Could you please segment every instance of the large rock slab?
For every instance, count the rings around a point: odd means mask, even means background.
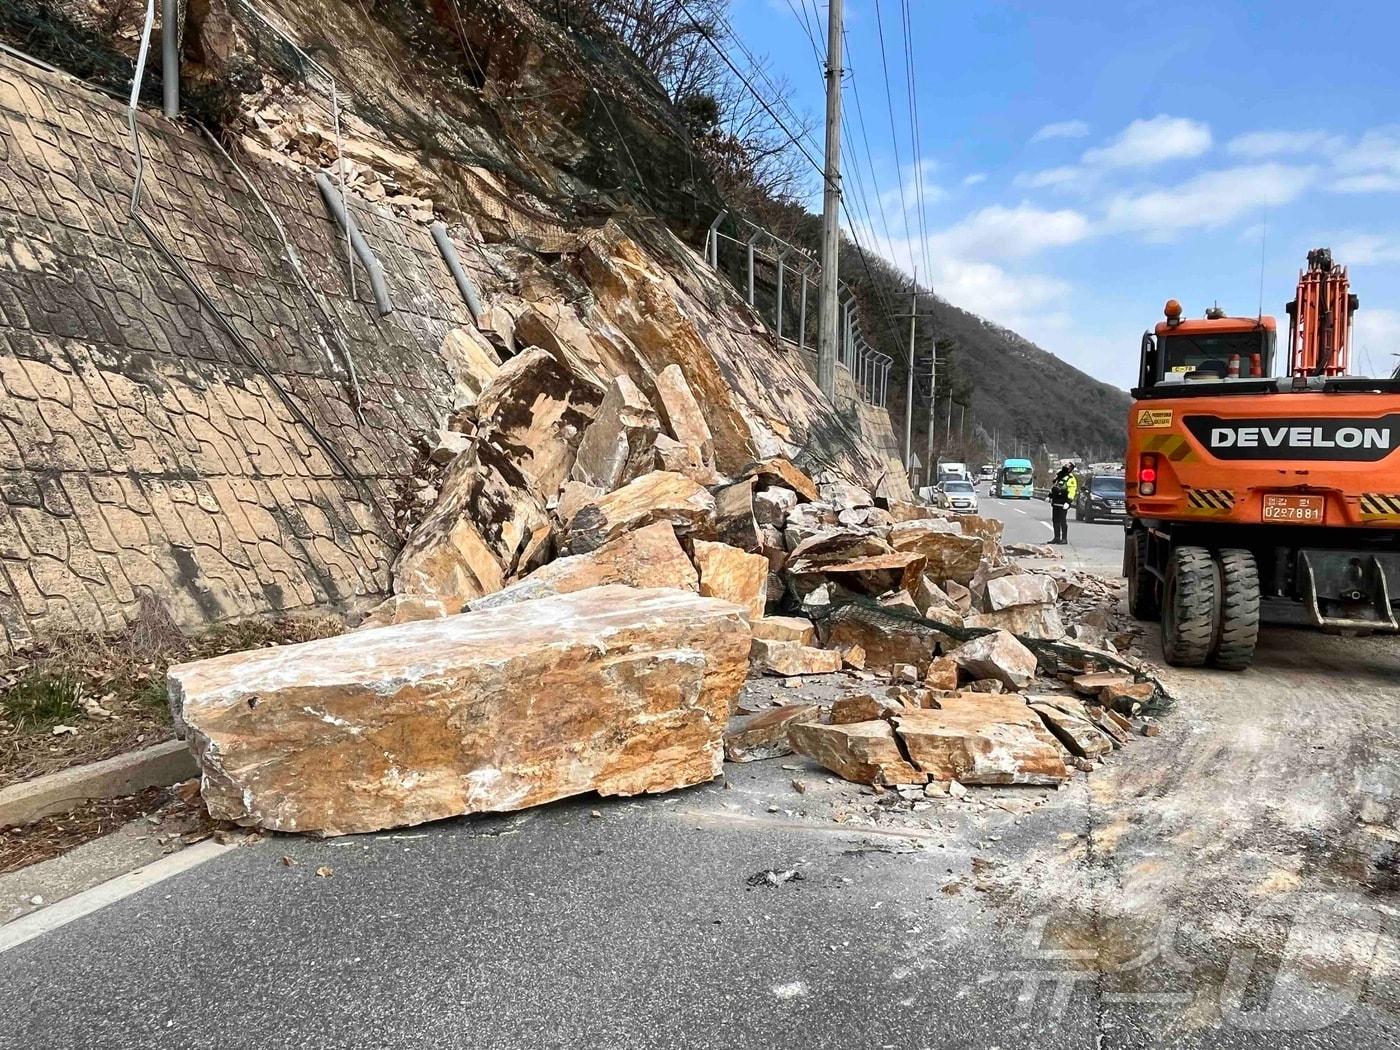
[[[916,711],[894,717],[894,726],[912,762],[933,781],[956,781],[966,784],[1004,784],[1057,785],[1070,777],[1056,742],[1037,714],[1019,697],[996,694],[963,694],[955,698],[939,699],[940,708]]]
[[[705,536],[713,529],[715,503],[711,494],[690,478],[673,472],[653,471],[579,508],[569,523],[566,542],[569,552],[576,554],[594,550],[617,535],[660,521],[670,522],[680,531]]]
[[[791,489],[807,500],[814,501],[819,498],[819,489],[811,478],[787,459],[777,457],[751,463],[742,470],[740,477],[754,477],[763,488],[777,485]]]
[[[804,617],[790,616],[771,616],[751,621],[751,630],[754,638],[775,641],[791,641],[810,646],[815,641],[815,628],[812,622]]]
[[[615,796],[664,791],[708,781],[721,771],[724,726],[747,671],[750,634],[741,610],[728,603],[679,591],[611,586],[501,608],[221,657],[171,668],[168,685],[201,768],[201,790],[212,817],[282,831],[337,835],[410,825],[466,813],[516,810],[588,791]]]
[[[1082,701],[1074,698],[1056,695],[1026,697],[1031,709],[1040,716],[1047,727],[1062,744],[1076,757],[1095,758],[1108,753],[1114,747],[1111,739],[1098,729]]]
[[[668,522],[659,522],[616,537],[592,552],[557,559],[543,566],[516,583],[468,603],[473,611],[497,608],[554,595],[571,593],[602,585],[619,584],[639,588],[667,587],[696,592],[699,586],[697,572],[676,538],[674,529]]]
[[[896,743],[890,723],[881,718],[868,721],[836,725],[812,723],[798,723],[789,727],[788,738],[794,751],[812,759],[845,779],[857,782],[882,785],[923,784],[927,776],[906,761]]]
[[[699,575],[699,590],[702,595],[719,598],[736,604],[745,609],[752,620],[764,616],[767,600],[768,559],[759,554],[751,554],[725,543],[697,540],[693,542],[694,563]]]

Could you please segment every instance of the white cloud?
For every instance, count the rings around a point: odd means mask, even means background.
[[[1226,149],[1233,154],[1253,159],[1312,153],[1332,153],[1342,148],[1344,141],[1341,137],[1319,130],[1295,131],[1272,130],[1251,132],[1237,136],[1227,144]]]
[[[1170,160],[1192,158],[1205,152],[1212,146],[1212,134],[1207,124],[1187,118],[1165,115],[1135,120],[1106,145],[1088,150],[1082,156],[1082,162],[1090,167],[1109,168],[1144,167]]]
[[[979,172],[970,174],[964,177],[961,184],[965,187],[971,187],[982,183],[986,181],[988,175]]]
[[[1292,202],[1317,179],[1317,168],[1267,163],[1206,172],[1173,186],[1119,194],[1109,199],[1103,225],[1110,231],[1137,231],[1153,239],[1169,239],[1177,231],[1188,228],[1212,228],[1225,225],[1261,207],[1276,207]]]
[[[1070,166],[1063,166],[1034,172],[1021,173],[1012,181],[1019,187],[1036,189],[1058,187],[1068,185],[1084,179],[1086,173],[1081,168]]]
[[[1079,212],[1070,209],[1044,210],[1025,202],[1013,208],[997,205],[985,208],[967,217],[957,224],[931,237],[931,247],[936,254],[978,260],[1027,256],[1048,248],[1060,247],[1081,241],[1091,233],[1090,221]]]
[[[1400,262],[1400,238],[1369,234],[1355,234],[1344,238],[1335,245],[1334,256],[1339,262],[1348,265],[1373,265],[1387,263]]]
[[[1355,313],[1352,341],[1353,348],[1351,368],[1353,372],[1389,375],[1397,364],[1397,359],[1391,355],[1400,344],[1400,310],[1390,309],[1368,309],[1364,306]]]
[[[1081,120],[1074,119],[1045,124],[1028,141],[1032,144],[1049,140],[1083,138],[1091,132],[1088,124]]]
[[[1044,323],[1055,307],[1069,300],[1070,286],[1066,281],[1052,276],[1029,273],[1012,273],[995,264],[943,257],[935,261],[935,272],[927,283],[935,293],[954,304],[999,324],[1022,331],[1036,321]]]
[[[1400,192],[1400,175],[1395,175],[1380,173],[1369,173],[1338,178],[1329,187],[1336,192],[1352,194],[1364,194]]]

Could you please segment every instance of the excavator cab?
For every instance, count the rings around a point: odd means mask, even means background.
[[[1143,335],[1138,388],[1149,389],[1164,384],[1215,382],[1230,380],[1264,380],[1272,376],[1277,338],[1276,323],[1272,317],[1244,318],[1227,317],[1216,307],[1209,309],[1204,320],[1182,320],[1180,305],[1174,299],[1166,305],[1166,319]]]

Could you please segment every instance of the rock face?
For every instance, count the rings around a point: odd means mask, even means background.
[[[620,488],[584,505],[575,512],[569,526],[567,545],[571,554],[592,551],[617,535],[659,521],[668,521],[683,531],[705,534],[712,528],[715,510],[714,498],[692,479],[676,473],[656,471],[644,475]]]
[[[724,543],[696,540],[693,544],[693,559],[699,574],[699,590],[702,595],[719,598],[741,606],[753,620],[761,618],[765,610],[769,563],[762,555],[748,553]]]
[[[795,723],[813,721],[820,716],[820,707],[810,704],[791,704],[735,719],[724,737],[725,760],[739,763],[769,759],[791,754],[792,749],[788,739],[788,728]]]
[[[795,724],[789,730],[789,739],[794,751],[812,759],[847,780],[878,785],[921,784],[928,778],[906,761],[897,746],[890,723],[881,718],[868,721],[837,725],[810,723]]]
[[[558,559],[536,570],[517,583],[469,603],[469,608],[477,612],[559,594],[571,593],[600,585],[621,584],[638,588],[666,587],[695,592],[699,585],[696,571],[677,540],[672,526],[666,522],[659,522],[616,537],[593,552]]]
[[[1013,606],[990,612],[972,614],[964,618],[964,625],[970,627],[984,627],[1000,629],[1025,637],[1044,640],[1058,640],[1064,637],[1066,632],[1057,608],[1055,604],[1014,605]]]
[[[227,656],[171,668],[168,682],[202,771],[202,794],[212,816],[275,830],[337,835],[410,825],[460,814],[516,810],[587,791],[616,796],[665,791],[710,780],[721,770],[723,729],[747,671],[750,634],[741,611],[727,603],[673,590],[639,590],[615,585],[503,608]]]
[[[895,717],[895,727],[913,763],[933,781],[956,780],[965,784],[1015,784],[1054,785],[1070,777],[1054,739],[1038,716],[1020,697],[991,694],[963,694],[955,698],[939,699],[939,708],[914,712]]]

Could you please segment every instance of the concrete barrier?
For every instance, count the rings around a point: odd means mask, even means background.
[[[133,794],[149,787],[173,784],[198,775],[197,765],[186,744],[177,739],[94,763],[63,770],[0,790],[0,827],[22,825],[48,815],[65,811],[87,801]]]

